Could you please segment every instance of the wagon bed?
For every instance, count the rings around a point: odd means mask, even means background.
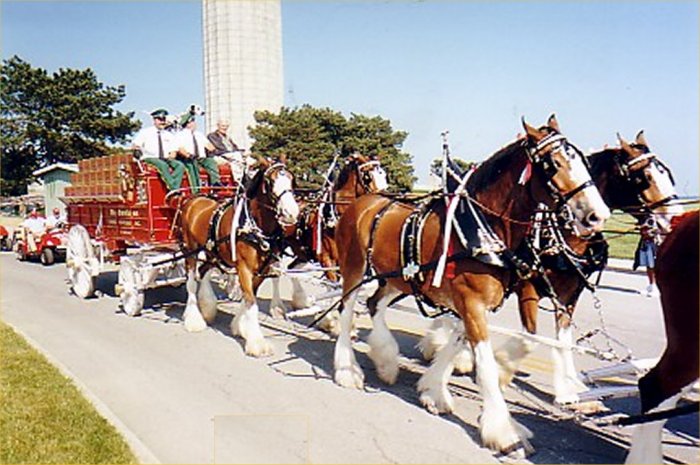
[[[106,262],[120,263],[119,280],[115,290],[128,314],[140,313],[145,289],[184,282],[183,262],[174,258],[174,253],[178,248],[177,218],[179,205],[192,194],[187,176],[183,177],[181,189],[169,193],[156,168],[135,159],[129,152],[82,160],[78,164],[79,171],[71,176],[72,185],[66,188],[62,201],[67,205],[67,216],[70,229],[66,264],[73,293],[84,298],[92,296],[95,290],[94,279],[101,271]],[[236,188],[229,164],[219,165],[222,187],[209,187],[207,173],[200,169],[201,188],[200,193],[220,200],[233,196]]]

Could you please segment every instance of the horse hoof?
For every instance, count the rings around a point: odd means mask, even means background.
[[[588,415],[592,414],[605,413],[611,410],[602,403],[603,402],[597,401],[587,401],[585,402],[579,402],[571,403],[563,405],[566,409],[571,410],[575,412],[584,414]]]
[[[185,318],[185,329],[189,332],[200,332],[207,328],[207,324],[205,320],[200,316],[199,318],[193,317]]]
[[[389,385],[395,384],[397,380],[399,372],[399,366],[394,364],[384,364],[376,366],[378,377],[385,383]]]
[[[282,307],[278,306],[274,306],[270,308],[270,314],[274,320],[285,320],[286,318],[286,310]]]
[[[393,339],[381,340],[373,330],[368,339],[368,342],[370,346],[369,357],[373,362],[376,368],[378,376],[385,383],[392,385],[396,382],[399,372],[399,368],[398,359],[399,351],[397,343]]]
[[[245,348],[245,353],[250,356],[258,358],[270,356],[274,353],[273,349],[269,342],[263,339],[259,340],[246,341]]]
[[[293,296],[291,304],[293,309],[298,310],[306,309],[311,307],[315,305],[315,299],[310,296],[305,296],[302,298],[296,297],[298,296]]]
[[[474,363],[472,354],[470,350],[464,349],[457,354],[453,361],[454,367],[454,371],[456,374],[463,375],[470,373],[474,370]]]
[[[347,388],[363,389],[364,385],[364,376],[359,367],[350,367],[342,369],[336,369],[334,378],[335,383],[342,387]]]
[[[486,420],[483,414],[479,419],[482,442],[484,446],[501,453],[505,455],[511,455],[521,449],[523,453],[528,454],[535,451],[527,439],[532,438],[532,433],[529,429],[512,419],[511,415],[503,416],[491,416],[490,422]]]
[[[441,395],[434,396],[432,392],[428,391],[424,391],[420,397],[421,404],[431,413],[435,415],[446,414],[452,413],[454,409],[453,400],[449,393],[445,393]]]

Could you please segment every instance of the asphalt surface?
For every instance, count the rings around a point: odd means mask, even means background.
[[[0,254],[0,300],[3,320],[15,328],[71,378],[107,419],[118,427],[143,463],[492,463],[514,461],[480,447],[476,426],[479,410],[478,390],[470,376],[453,376],[450,389],[455,398],[455,414],[437,417],[421,408],[414,386],[425,367],[415,347],[418,336],[430,322],[417,315],[411,302],[406,301],[389,314],[389,324],[397,336],[404,357],[398,383],[388,387],[378,380],[364,351],[367,330],[361,329],[358,360],[366,371],[365,391],[341,389],[332,382],[333,340],[297,322],[280,322],[263,315],[264,331],[274,346],[275,356],[255,360],[244,355],[241,340],[230,336],[229,325],[237,304],[222,301],[215,325],[201,333],[189,334],[183,329],[184,289],[160,289],[147,293],[145,312],[134,319],[121,312],[113,292],[116,272],[104,272],[97,281],[102,297],[82,301],[68,294],[64,265],[45,267],[37,263],[18,263],[10,253]],[[524,461],[534,463],[621,463],[625,458],[630,428],[594,426],[590,419],[578,418],[551,404],[551,363],[548,349],[542,346],[526,359],[522,371],[506,393],[513,416],[535,433],[532,443],[536,451]],[[628,347],[636,357],[657,357],[664,347],[663,324],[658,300],[640,296],[636,291],[646,283],[643,275],[606,271],[598,294],[602,302],[602,314],[593,307],[591,295],[585,295],[575,317],[578,335],[602,326],[615,340],[598,335],[592,338],[593,346],[625,355]],[[698,415],[691,415],[668,422],[664,450],[669,462],[698,463]],[[512,299],[491,320],[494,325],[519,329]],[[606,401],[614,413],[637,413],[635,399]],[[602,367],[607,363],[589,356],[576,356],[578,369]],[[553,318],[544,311],[540,317],[541,334],[553,335]],[[266,285],[260,291],[262,313],[266,312],[270,290]],[[289,297],[289,286],[284,286],[282,298]]]

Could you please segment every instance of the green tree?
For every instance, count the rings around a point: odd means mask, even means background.
[[[443,157],[442,156],[432,159],[430,167],[430,172],[437,177],[440,178],[442,177],[442,171]],[[463,171],[465,172],[479,163],[472,161],[468,161],[458,157],[450,156],[451,160]]]
[[[255,154],[276,157],[285,152],[291,170],[295,176],[300,187],[317,188],[321,186],[323,177],[337,152],[342,157],[346,157],[355,152],[373,156],[379,156],[393,190],[410,190],[415,180],[411,163],[412,157],[400,149],[408,133],[401,131],[395,131],[388,120],[378,116],[371,117],[355,114],[347,118],[341,113],[328,108],[315,108],[308,105],[295,108],[283,107],[278,114],[263,110],[255,114],[256,126],[248,128],[251,136],[255,141],[250,150]]]
[[[57,162],[72,162],[109,153],[113,144],[125,143],[131,134],[140,127],[140,121],[133,119],[134,113],[123,113],[112,108],[125,98],[125,86],[107,86],[99,81],[92,69],[78,70],[62,68],[52,74],[41,68],[35,68],[20,58],[15,56],[3,61],[0,67],[0,141],[2,145],[2,181],[0,189],[3,195],[15,195],[23,193],[33,170]]]

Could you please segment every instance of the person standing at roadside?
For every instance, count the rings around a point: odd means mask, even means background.
[[[658,247],[659,234],[653,218],[648,218],[642,225],[640,231],[640,238],[634,257],[633,269],[637,269],[640,265],[646,267],[646,272],[648,280],[648,285],[639,292],[649,297],[659,297],[659,292],[655,280],[655,259]]]

